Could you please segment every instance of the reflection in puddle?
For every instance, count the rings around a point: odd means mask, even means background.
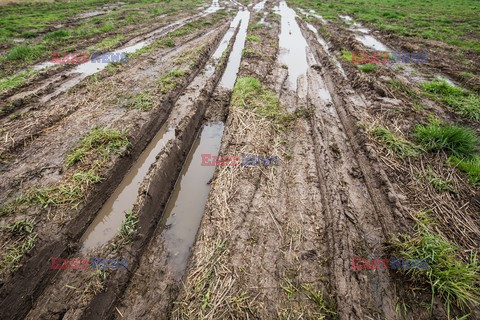
[[[233,25],[237,26],[240,20],[241,22],[240,28],[238,32],[223,75],[220,81],[220,86],[228,89],[232,89],[235,83],[240,65],[242,54],[243,49],[245,44],[246,37],[248,24],[250,16],[250,12],[247,10],[243,10],[238,12],[238,13],[231,25],[231,28]]]
[[[256,4],[253,8],[253,10],[257,12],[264,9],[264,8],[266,1],[267,0],[264,0]]]
[[[162,235],[165,241],[165,249],[171,253],[171,258],[168,262],[172,265],[172,269],[174,269],[180,277],[186,267],[191,248],[194,242],[202,217],[210,189],[209,181],[211,180],[216,166],[201,166],[202,161],[201,154],[207,154],[218,155],[224,128],[223,122],[218,122],[205,125],[200,134],[195,141],[193,146],[188,156],[184,166],[163,214],[160,226],[164,229]]]
[[[352,23],[352,28],[350,28],[351,31],[362,33],[362,35],[356,34],[355,39],[360,42],[364,45],[375,50],[382,51],[389,51],[389,48],[381,42],[372,36],[367,34],[371,32],[369,29],[362,27],[362,25],[353,21],[353,20],[350,16],[338,15],[348,23]]]
[[[82,247],[82,251],[105,244],[114,237],[120,228],[125,215],[125,210],[131,210],[137,198],[139,188],[146,175],[151,164],[154,163],[157,155],[167,142],[175,137],[175,132],[174,128],[167,129],[165,125],[159,131],[128,172],[120,184],[104,205],[81,239]]]
[[[288,68],[288,78],[287,80],[290,88],[295,91],[297,88],[297,80],[300,76],[305,74],[308,69],[307,55],[306,54],[307,43],[301,32],[300,28],[295,19],[296,15],[295,11],[287,6],[286,1],[281,1],[278,7],[275,8],[277,12],[281,17],[281,30],[279,38],[279,45],[280,49],[279,60],[279,64],[285,64]]]
[[[389,49],[383,44],[372,36],[368,35],[355,35],[355,39],[362,43],[364,45],[373,49],[380,51],[389,51]]]

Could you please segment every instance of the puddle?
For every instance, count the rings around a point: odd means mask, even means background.
[[[334,55],[330,53],[329,48],[330,48],[328,44],[320,35],[318,31],[314,26],[309,23],[306,23],[308,29],[312,31],[315,35],[318,42],[320,43],[324,50],[327,54],[334,62],[336,66],[339,70],[344,79],[348,79],[347,78],[346,74],[343,68],[337,59]]]
[[[257,12],[264,9],[264,8],[266,1],[267,0],[264,0],[256,4],[253,8],[253,10]]]
[[[324,24],[328,24],[328,23],[322,16],[315,13],[315,10],[309,10],[307,13],[304,9],[300,8],[297,8],[299,12],[303,14],[308,17],[311,16],[318,19]]]
[[[347,15],[339,15],[339,17],[346,21],[353,21],[352,17],[351,17]]]
[[[98,11],[93,11],[82,13],[81,13],[77,15],[72,19],[76,20],[83,19],[93,17],[106,14],[108,12],[106,11],[100,11],[96,10]]]
[[[92,248],[105,244],[114,237],[120,228],[125,215],[126,210],[132,209],[138,195],[138,190],[147,173],[150,166],[154,162],[157,155],[167,142],[175,137],[175,132],[174,128],[167,129],[164,125],[159,131],[150,143],[127,173],[120,184],[104,205],[81,239],[82,247],[81,251],[84,252]]]
[[[33,66],[33,69],[37,70],[41,70],[54,66],[55,64],[49,61],[41,63],[40,63]]]
[[[368,28],[364,28],[361,24],[354,22],[350,16],[339,15],[342,19],[349,23],[353,22],[352,25],[351,31],[362,33],[363,35],[356,34],[355,39],[360,42],[364,45],[372,49],[379,51],[389,51],[389,48],[381,42],[372,36],[367,34],[371,32]]]
[[[355,39],[362,43],[364,45],[373,49],[380,51],[389,51],[389,49],[382,43],[376,39],[372,36],[368,35],[355,35]]]
[[[207,154],[218,155],[219,150],[224,128],[223,121],[210,124],[206,124],[194,143],[185,163],[180,176],[176,183],[172,194],[164,211],[160,225],[163,230],[162,236],[164,239],[165,247],[171,254],[171,258],[167,261],[180,278],[185,269],[190,255],[190,251],[195,239],[202,217],[210,189],[209,182],[213,176],[215,166],[201,166],[201,154]]]
[[[120,228],[125,216],[125,211],[132,208],[138,196],[138,190],[148,171],[152,163],[155,162],[157,155],[169,140],[175,138],[174,128],[168,128],[165,124],[155,136],[123,179],[121,183],[103,206],[92,223],[87,230],[82,238],[82,251],[84,252],[89,249],[103,245],[113,238],[117,233]],[[225,34],[218,47],[205,67],[203,74],[198,76],[195,80],[204,84],[215,71],[215,64],[227,48],[229,43],[242,16],[241,12],[239,12],[237,22],[233,21],[230,28]],[[211,127],[206,126],[204,129],[207,135]],[[214,124],[212,130],[217,128],[218,124]],[[223,122],[221,125],[223,134]],[[228,64],[232,64],[229,59]]]
[[[293,9],[289,8],[285,1],[281,1],[275,11],[281,16],[281,31],[279,37],[279,44],[280,50],[279,59],[279,63],[288,66],[288,76],[287,81],[290,88],[295,91],[297,87],[297,79],[302,75],[306,74],[308,67],[306,49],[308,46],[306,41],[301,32],[300,28],[295,19],[297,15]]]
[[[243,49],[245,44],[246,37],[248,24],[250,16],[250,12],[247,10],[242,10],[237,13],[237,15],[232,22],[231,26],[236,25],[241,21],[240,28],[238,32],[223,75],[221,79],[219,84],[220,86],[230,90],[232,89],[235,83],[240,65],[242,54]]]
[[[214,13],[222,8],[219,4],[218,0],[213,0],[211,6],[205,10],[204,11],[205,16],[207,14]]]

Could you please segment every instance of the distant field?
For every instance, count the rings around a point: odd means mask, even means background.
[[[480,2],[476,0],[409,0],[405,1],[389,0],[364,0],[360,1],[344,0],[323,0],[319,1],[305,0],[295,0],[296,4],[316,10],[326,19],[339,19],[338,14],[341,13],[354,15],[355,19],[363,22],[382,30],[388,30],[396,34],[406,36],[418,36],[427,39],[439,40],[451,45],[455,45],[465,49],[470,49],[480,52],[480,8]]]

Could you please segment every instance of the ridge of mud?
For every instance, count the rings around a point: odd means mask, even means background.
[[[93,220],[94,215],[120,182],[124,172],[129,168],[138,154],[144,149],[148,142],[162,126],[175,102],[187,86],[202,69],[202,67],[207,61],[212,50],[211,46],[202,56],[196,71],[190,74],[186,83],[172,91],[162,108],[154,112],[147,123],[136,134],[133,138],[133,147],[129,157],[121,157],[110,170],[107,178],[96,186],[96,191],[85,201],[86,205],[70,223],[69,222],[57,239],[46,243],[38,243],[31,254],[31,256],[21,268],[16,272],[11,280],[0,288],[2,314],[10,319],[22,319],[32,306],[33,302],[38,298],[55,272],[49,268],[49,257],[66,257],[76,251],[75,244],[81,236],[88,225]],[[226,25],[214,42],[217,43],[221,39],[220,35],[226,31]]]

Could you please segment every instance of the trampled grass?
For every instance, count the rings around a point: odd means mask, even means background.
[[[432,292],[432,296],[437,295],[443,298],[448,314],[453,304],[464,310],[469,309],[480,303],[480,268],[476,256],[472,254],[468,261],[463,261],[458,254],[458,247],[454,244],[448,241],[438,234],[433,232],[431,228],[432,222],[425,213],[419,213],[414,235],[401,235],[393,239],[392,243],[394,249],[399,256],[406,259],[428,259],[428,268],[424,270],[416,268],[405,270],[406,274],[414,280],[420,283],[428,283]]]
[[[405,157],[414,156],[418,155],[421,150],[422,149],[407,140],[393,133],[387,129],[382,127],[374,127],[370,132],[371,135],[377,139],[396,155],[400,157]]]

